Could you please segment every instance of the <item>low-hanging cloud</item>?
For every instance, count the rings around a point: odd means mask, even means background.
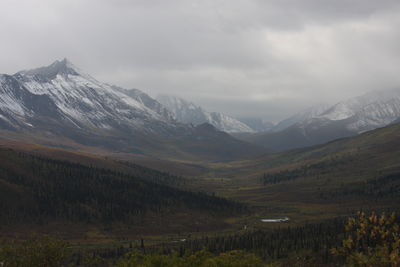
[[[307,106],[323,102],[330,102],[357,95],[370,90],[400,87],[400,76],[398,72],[400,60],[400,3],[396,0],[345,0],[331,1],[309,0],[139,0],[38,0],[1,0],[0,5],[0,73],[13,73],[22,69],[46,65],[57,59],[65,57],[100,80],[129,88],[138,88],[153,95],[160,94],[174,94],[196,102],[211,110],[221,111],[239,117],[255,116],[277,121]]]

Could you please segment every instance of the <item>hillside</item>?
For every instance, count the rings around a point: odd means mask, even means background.
[[[253,205],[265,208],[265,216],[288,216],[296,223],[329,217],[347,215],[361,209],[398,210],[400,198],[400,124],[394,124],[389,126],[364,133],[358,136],[336,140],[325,144],[268,155],[256,159],[213,165],[213,175],[219,177],[225,177],[223,182],[214,181],[213,185],[202,185],[214,188],[219,193]]]
[[[50,225],[59,225],[57,229],[64,232],[66,236],[70,236],[75,230],[69,230],[70,225],[83,225],[81,230],[104,225],[124,224],[121,230],[137,233],[149,231],[158,232],[165,232],[189,229],[195,219],[197,228],[221,227],[225,224],[220,219],[222,215],[229,216],[242,210],[243,206],[234,202],[202,193],[185,191],[181,189],[185,182],[184,178],[153,170],[130,163],[79,155],[71,157],[68,161],[50,158],[42,153],[29,153],[5,147],[0,147],[0,217],[2,227],[0,231],[5,234],[8,228],[18,232],[30,230],[28,225],[39,230],[44,225],[44,232],[55,230]],[[159,224],[163,225],[162,229],[156,229]],[[22,227],[19,231],[14,228]]]

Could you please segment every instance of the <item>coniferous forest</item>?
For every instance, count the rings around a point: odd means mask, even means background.
[[[156,180],[165,180],[169,183],[180,178],[164,173],[149,170],[142,167],[135,169],[135,176],[117,171],[46,158],[31,154],[1,149],[2,161],[0,165],[0,178],[2,194],[0,196],[0,219],[3,224],[8,224],[30,222],[38,222],[52,219],[91,223],[133,222],[149,213],[161,214],[177,212],[183,210],[208,211],[214,213],[232,214],[246,210],[244,205],[218,197],[208,195],[204,193],[184,191],[155,181]]]

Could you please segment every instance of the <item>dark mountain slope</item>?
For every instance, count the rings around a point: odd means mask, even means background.
[[[304,127],[300,124],[296,124],[278,132],[272,132],[256,135],[252,135],[244,136],[242,139],[255,144],[265,147],[274,151],[281,151],[321,144],[340,138],[352,136],[357,134],[345,128],[347,122],[346,120],[333,123],[324,123],[324,119],[314,119],[308,122],[306,127]]]

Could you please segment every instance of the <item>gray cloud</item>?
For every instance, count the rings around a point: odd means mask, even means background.
[[[398,72],[400,60],[400,5],[398,0],[345,0],[331,1],[309,0],[157,0],[59,0],[21,1],[1,0],[0,5],[0,73],[11,73],[24,69],[48,64],[56,59],[67,57],[73,62],[100,80],[130,88],[135,87],[154,95],[161,93],[169,93],[185,97],[210,109],[240,117],[249,116],[260,116],[273,120],[278,120],[312,104],[333,101],[357,95],[370,90],[399,87],[400,83]]]

